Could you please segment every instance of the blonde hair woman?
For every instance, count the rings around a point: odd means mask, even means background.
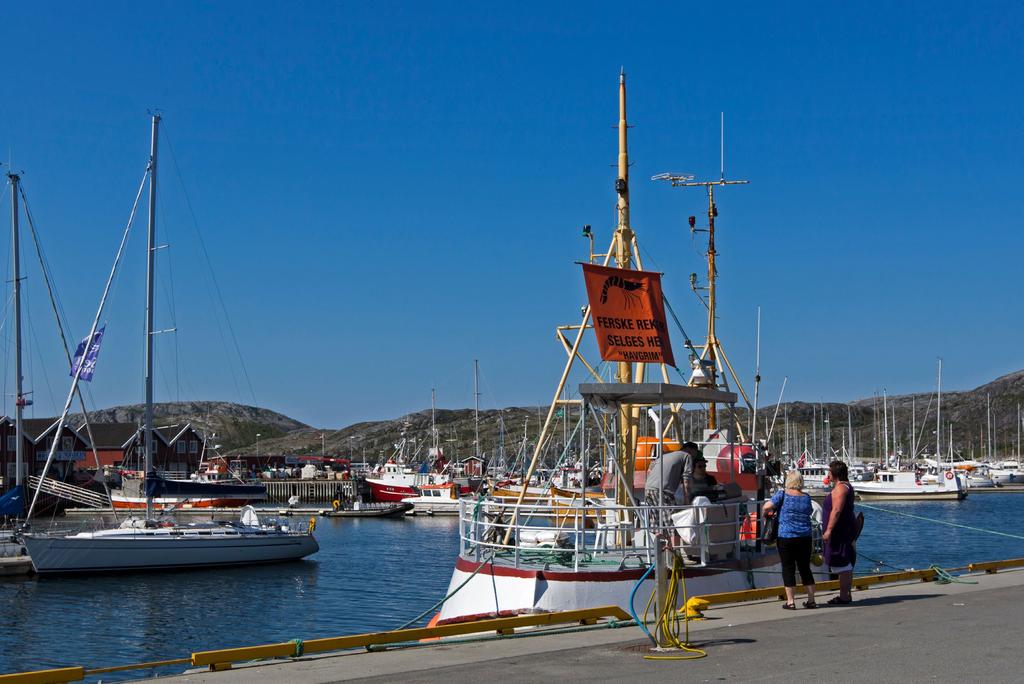
[[[816,608],[815,595],[815,581],[809,565],[812,551],[811,534],[811,516],[813,509],[810,496],[803,492],[804,483],[802,474],[797,470],[792,470],[787,473],[784,489],[777,492],[763,507],[763,515],[774,512],[779,516],[779,527],[777,547],[782,565],[782,574],[787,600],[783,608],[789,610],[795,609],[796,570],[799,569],[802,582],[809,598],[803,604],[805,608]]]

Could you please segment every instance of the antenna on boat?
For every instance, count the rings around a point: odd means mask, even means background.
[[[720,180],[724,181],[725,177],[724,168],[724,112],[720,112]]]
[[[708,181],[696,180],[693,174],[664,173],[653,176],[652,180],[668,181],[672,187],[704,187],[708,198],[708,228],[696,228],[696,216],[689,217],[688,221],[691,231],[708,232],[707,265],[707,285],[702,288],[696,288],[696,278],[690,278],[695,289],[707,290],[706,306],[708,310],[707,337],[704,346],[696,345],[702,350],[699,356],[695,354],[691,361],[693,369],[689,384],[717,387],[720,376],[731,376],[748,407],[752,410],[752,405],[723,348],[716,329],[717,313],[716,282],[717,278],[715,232],[718,211],[714,195],[715,187],[750,184],[748,180],[731,180],[726,178],[724,172],[724,113],[722,113],[720,139],[720,179]],[[713,431],[718,429],[716,404],[710,403],[708,413],[708,429]],[[744,439],[742,425],[736,421],[741,441]]]

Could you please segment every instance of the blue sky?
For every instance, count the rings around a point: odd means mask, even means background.
[[[588,222],[604,243],[613,226],[618,71],[624,66],[628,77],[633,221],[653,268],[666,272],[665,291],[694,337],[705,325],[687,275],[704,270],[685,219],[704,210],[703,194],[649,181],[659,171],[718,175],[718,112],[727,113],[727,173],[753,182],[720,193],[721,334],[731,358],[747,384],[753,376],[755,308],[762,306],[762,396],[774,398],[787,375],[786,399],[839,400],[932,388],[936,356],[946,358],[944,386],[963,390],[1020,367],[1022,218],[1022,11],[1016,4],[908,3],[880,6],[736,3],[726,7],[548,3],[177,3],[25,4],[7,8],[0,36],[8,68],[0,84],[0,150],[24,176],[24,185],[76,339],[85,335],[148,154],[148,109],[162,109],[167,134],[161,149],[161,288],[157,327],[179,329],[158,339],[158,399],[222,399],[264,405],[322,427],[393,416],[428,406],[432,385],[442,406],[472,405],[472,358],[481,359],[483,407],[547,403],[564,360],[552,327],[574,321],[585,296],[576,261],[586,256],[578,227]],[[141,401],[143,222],[139,222],[108,315],[108,334],[90,395],[98,406]],[[34,256],[26,245],[30,331],[27,379],[41,416],[61,403],[68,384]],[[221,314],[195,229],[201,234],[229,315]],[[14,386],[9,358],[4,371],[5,394]],[[242,375],[227,318],[249,374]],[[10,200],[2,201],[2,227],[9,228]]]

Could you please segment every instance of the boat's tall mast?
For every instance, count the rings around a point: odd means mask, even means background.
[[[8,177],[11,185],[13,277],[15,356],[16,394],[15,406],[16,426],[16,469],[15,482],[16,486],[22,485],[24,456],[23,449],[23,411],[25,402],[23,395],[22,346],[21,289],[18,191],[20,178],[17,174],[9,173]]]
[[[153,460],[153,380],[154,292],[156,233],[156,205],[158,130],[160,119],[159,113],[152,116],[151,153],[149,164],[149,188],[147,266],[145,331],[145,371],[144,466],[145,478],[149,478],[154,467]],[[153,513],[152,498],[147,492],[146,503],[146,518],[151,518]]]
[[[614,235],[613,252],[617,267],[621,269],[632,269],[632,249],[634,234],[630,226],[628,134],[625,75],[620,71],[619,94],[618,150],[617,178],[615,186],[617,197],[617,225]],[[625,405],[619,405],[619,446],[618,462],[625,482],[633,482],[635,442],[633,408]],[[620,383],[631,383],[633,379],[633,370],[631,362],[619,362],[617,366],[616,381]],[[617,486],[617,502],[621,505],[629,504],[629,494],[624,487]]]

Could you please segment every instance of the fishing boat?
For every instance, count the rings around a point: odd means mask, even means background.
[[[160,114],[152,117],[151,149],[145,175],[131,214],[134,218],[144,185],[148,180],[149,200],[145,331],[145,409],[143,431],[146,501],[144,518],[130,517],[114,528],[70,534],[65,532],[45,533],[23,530],[21,536],[37,573],[46,574],[155,570],[258,564],[301,559],[320,550],[313,534],[316,524],[314,517],[305,529],[296,530],[285,524],[264,524],[251,506],[245,507],[238,523],[181,524],[154,516],[154,500],[173,486],[158,476],[154,471],[153,348],[154,257],[156,249],[156,211],[157,151]],[[132,224],[129,220],[84,347],[91,348]],[[71,403],[87,363],[84,355],[75,367],[71,385],[57,428],[57,435],[66,422]],[[54,459],[57,443],[55,439],[45,462],[41,484]],[[26,518],[31,519],[40,490],[37,486]],[[180,490],[186,483],[177,483],[177,493],[188,496],[189,492]],[[193,486],[215,486],[204,482]]]
[[[683,585],[690,595],[778,585],[780,564],[777,554],[759,541],[757,512],[766,492],[765,453],[737,420],[734,408],[740,396],[725,383],[728,363],[716,330],[715,189],[745,182],[730,180],[694,181],[692,176],[661,175],[676,187],[702,187],[708,195],[708,284],[693,288],[708,309],[707,336],[703,345],[687,343],[692,371],[687,384],[671,384],[667,377],[673,362],[661,299],[660,275],[643,271],[642,252],[629,222],[629,177],[625,74],[619,80],[617,223],[608,251],[595,255],[593,231],[586,225],[582,234],[590,240],[590,260],[583,263],[589,302],[580,320],[558,328],[556,334],[568,356],[526,472],[518,483],[497,488],[477,502],[459,504],[459,554],[436,624],[470,621],[491,616],[616,605],[639,614],[658,587]],[[718,479],[714,502],[702,496],[687,505],[647,502],[639,497],[650,458],[684,442],[679,411],[686,405],[705,405],[709,421],[699,440],[709,469]],[[582,462],[580,473],[591,473],[591,463],[602,466],[602,491],[593,496],[584,486],[555,489],[533,481],[549,443],[556,414],[577,425],[566,438],[556,471],[569,457]],[[614,381],[606,380],[585,357],[580,345],[591,328],[597,333],[602,360],[611,362]],[[577,384],[578,399],[564,396],[573,367],[595,381]],[[613,306],[638,313],[613,320],[607,312]],[[641,336],[607,332],[632,327],[645,330]],[[737,390],[747,400],[738,379],[731,374]],[[659,595],[648,604],[663,609]],[[653,417],[641,426],[640,415]]]
[[[859,498],[866,501],[877,501],[964,500],[968,492],[962,479],[949,468],[933,474],[929,477],[925,474],[911,470],[880,470],[875,473],[873,480],[857,483],[855,491]]]
[[[407,465],[401,460],[392,459],[387,460],[379,471],[368,476],[364,479],[371,489],[373,500],[380,502],[400,502],[411,497],[416,497],[418,488],[433,485],[440,485],[445,486],[451,483],[451,479],[447,473],[430,469],[425,462],[419,470]],[[460,487],[460,493],[467,495],[470,491],[468,486]]]
[[[395,450],[391,457],[381,466],[365,477],[365,482],[369,487],[374,501],[399,503],[405,499],[418,496],[420,487],[431,485],[447,485],[453,481],[450,465],[445,459],[439,444],[439,434],[436,427],[435,408],[435,391],[431,391],[431,429],[433,446],[429,448],[427,457],[417,468],[410,465],[416,455],[411,446],[413,442],[406,434],[410,426],[408,422],[403,426],[401,438],[395,446]],[[459,494],[470,494],[469,486],[460,485]]]

